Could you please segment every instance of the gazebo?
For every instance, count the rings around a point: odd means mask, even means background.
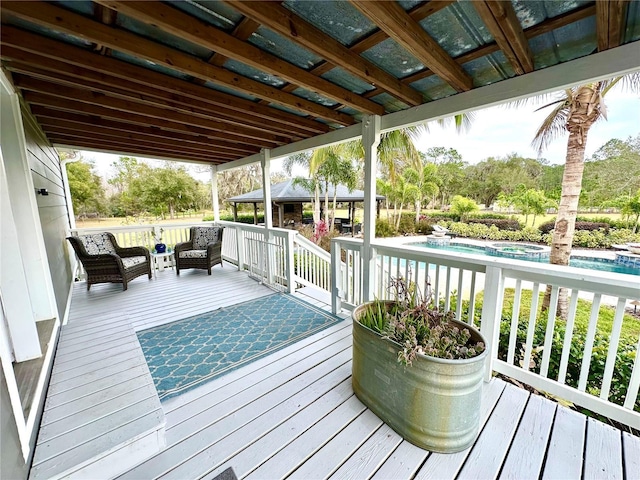
[[[314,198],[314,193],[292,179],[271,186],[272,212],[272,223],[282,228],[288,223],[303,223],[303,204],[312,202]],[[330,185],[328,189],[328,196],[331,201],[335,198],[338,203],[349,203],[347,223],[352,225],[355,214],[355,203],[364,202],[365,192],[361,190],[350,190],[344,185],[340,184],[336,186]],[[254,224],[258,223],[257,203],[264,203],[264,194],[263,189],[258,189],[251,192],[229,198],[227,201],[233,204],[234,222],[238,219],[237,208],[239,203],[252,203],[254,208]],[[377,213],[379,216],[380,204],[385,197],[381,195],[376,196]],[[320,199],[325,199],[325,192],[323,187],[320,192]]]

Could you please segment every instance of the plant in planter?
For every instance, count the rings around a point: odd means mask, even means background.
[[[403,278],[392,279],[395,299],[391,301],[376,301],[362,305],[353,311],[353,375],[352,380],[354,391],[361,401],[405,439],[418,446],[433,451],[448,453],[460,451],[470,446],[477,436],[479,429],[481,389],[486,354],[484,338],[475,328],[454,319],[452,312],[441,312],[434,303],[429,288],[423,296],[413,284],[407,284]]]

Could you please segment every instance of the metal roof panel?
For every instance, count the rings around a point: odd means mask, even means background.
[[[299,67],[308,70],[323,60],[321,57],[297,44],[268,28],[261,26],[249,37],[249,42],[265,51],[266,51]]]

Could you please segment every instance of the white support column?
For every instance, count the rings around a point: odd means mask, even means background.
[[[374,115],[364,117],[362,123],[362,138],[364,149],[364,170],[365,174],[364,183],[364,212],[363,227],[364,231],[363,260],[363,301],[366,302],[373,299],[373,284],[372,277],[375,270],[373,263],[374,259],[374,253],[371,245],[375,237],[376,203],[377,148],[380,142],[380,127],[381,117]]]
[[[212,204],[214,216],[214,222],[220,222],[219,201],[218,188],[217,175],[218,169],[217,165],[211,165],[211,184]]]
[[[295,260],[294,256],[295,242],[295,236],[298,235],[298,232],[294,230],[288,232],[287,236],[286,249],[285,256],[286,254],[286,269],[287,279],[288,293],[292,294],[295,293],[295,288],[296,284],[295,279]]]
[[[28,314],[36,321],[51,319],[58,316],[53,287],[39,214],[35,188],[27,156],[26,143],[18,98],[5,76],[0,74],[1,105],[0,132],[2,157],[8,190],[8,199],[13,218],[17,236],[21,240],[19,245],[22,261],[20,267],[26,279],[31,306]]]
[[[504,279],[501,268],[492,266],[487,266],[485,276],[485,287],[480,329],[487,342],[488,355],[485,365],[485,374],[484,378],[485,382],[491,381],[493,361],[497,356],[500,328],[504,291]]]
[[[270,168],[271,158],[269,149],[263,149],[261,152],[261,163],[263,187],[264,216],[265,228],[268,230],[273,228],[272,219],[272,204],[270,180]]]
[[[272,204],[270,180],[270,164],[271,162],[269,149],[263,149],[260,154],[261,156],[261,164],[263,187],[264,216],[265,232],[265,263],[267,271],[268,284],[272,284],[274,280],[274,273],[271,268],[271,258],[269,246],[272,240],[270,231],[273,227],[272,216]]]
[[[332,313],[336,314],[340,312],[342,308],[341,304],[342,294],[341,253],[341,247],[338,239],[332,239],[331,244],[331,303]]]
[[[42,353],[40,347],[39,339],[34,318],[34,314],[24,269],[18,234],[10,202],[7,179],[4,167],[4,160],[0,154],[0,210],[0,295],[8,329],[9,339],[14,359],[19,362],[40,357]]]
[[[71,231],[76,230],[75,214],[72,201],[67,169],[67,164],[77,162],[81,159],[78,158],[69,158],[61,161],[61,170],[66,203],[69,220],[69,226]],[[69,247],[69,258],[71,270],[73,273],[74,277],[81,274],[78,270],[79,266],[80,266],[76,256]]]

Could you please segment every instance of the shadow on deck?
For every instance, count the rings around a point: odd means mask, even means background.
[[[69,321],[62,330],[31,474],[32,478],[48,478],[69,475],[81,478],[109,478],[120,474],[124,478],[212,478],[231,466],[238,478],[317,478],[340,477],[363,478],[637,478],[640,471],[640,440],[618,430],[496,379],[483,387],[482,433],[473,447],[457,454],[434,454],[414,446],[399,437],[357,400],[351,388],[351,324],[345,321],[246,366],[160,404],[135,331],[274,293],[226,263],[223,269],[216,267],[210,277],[204,271],[162,272],[151,280],[135,279],[124,293],[119,285],[96,285],[87,293],[83,282],[75,286]],[[303,290],[296,296],[327,310],[328,296]]]

